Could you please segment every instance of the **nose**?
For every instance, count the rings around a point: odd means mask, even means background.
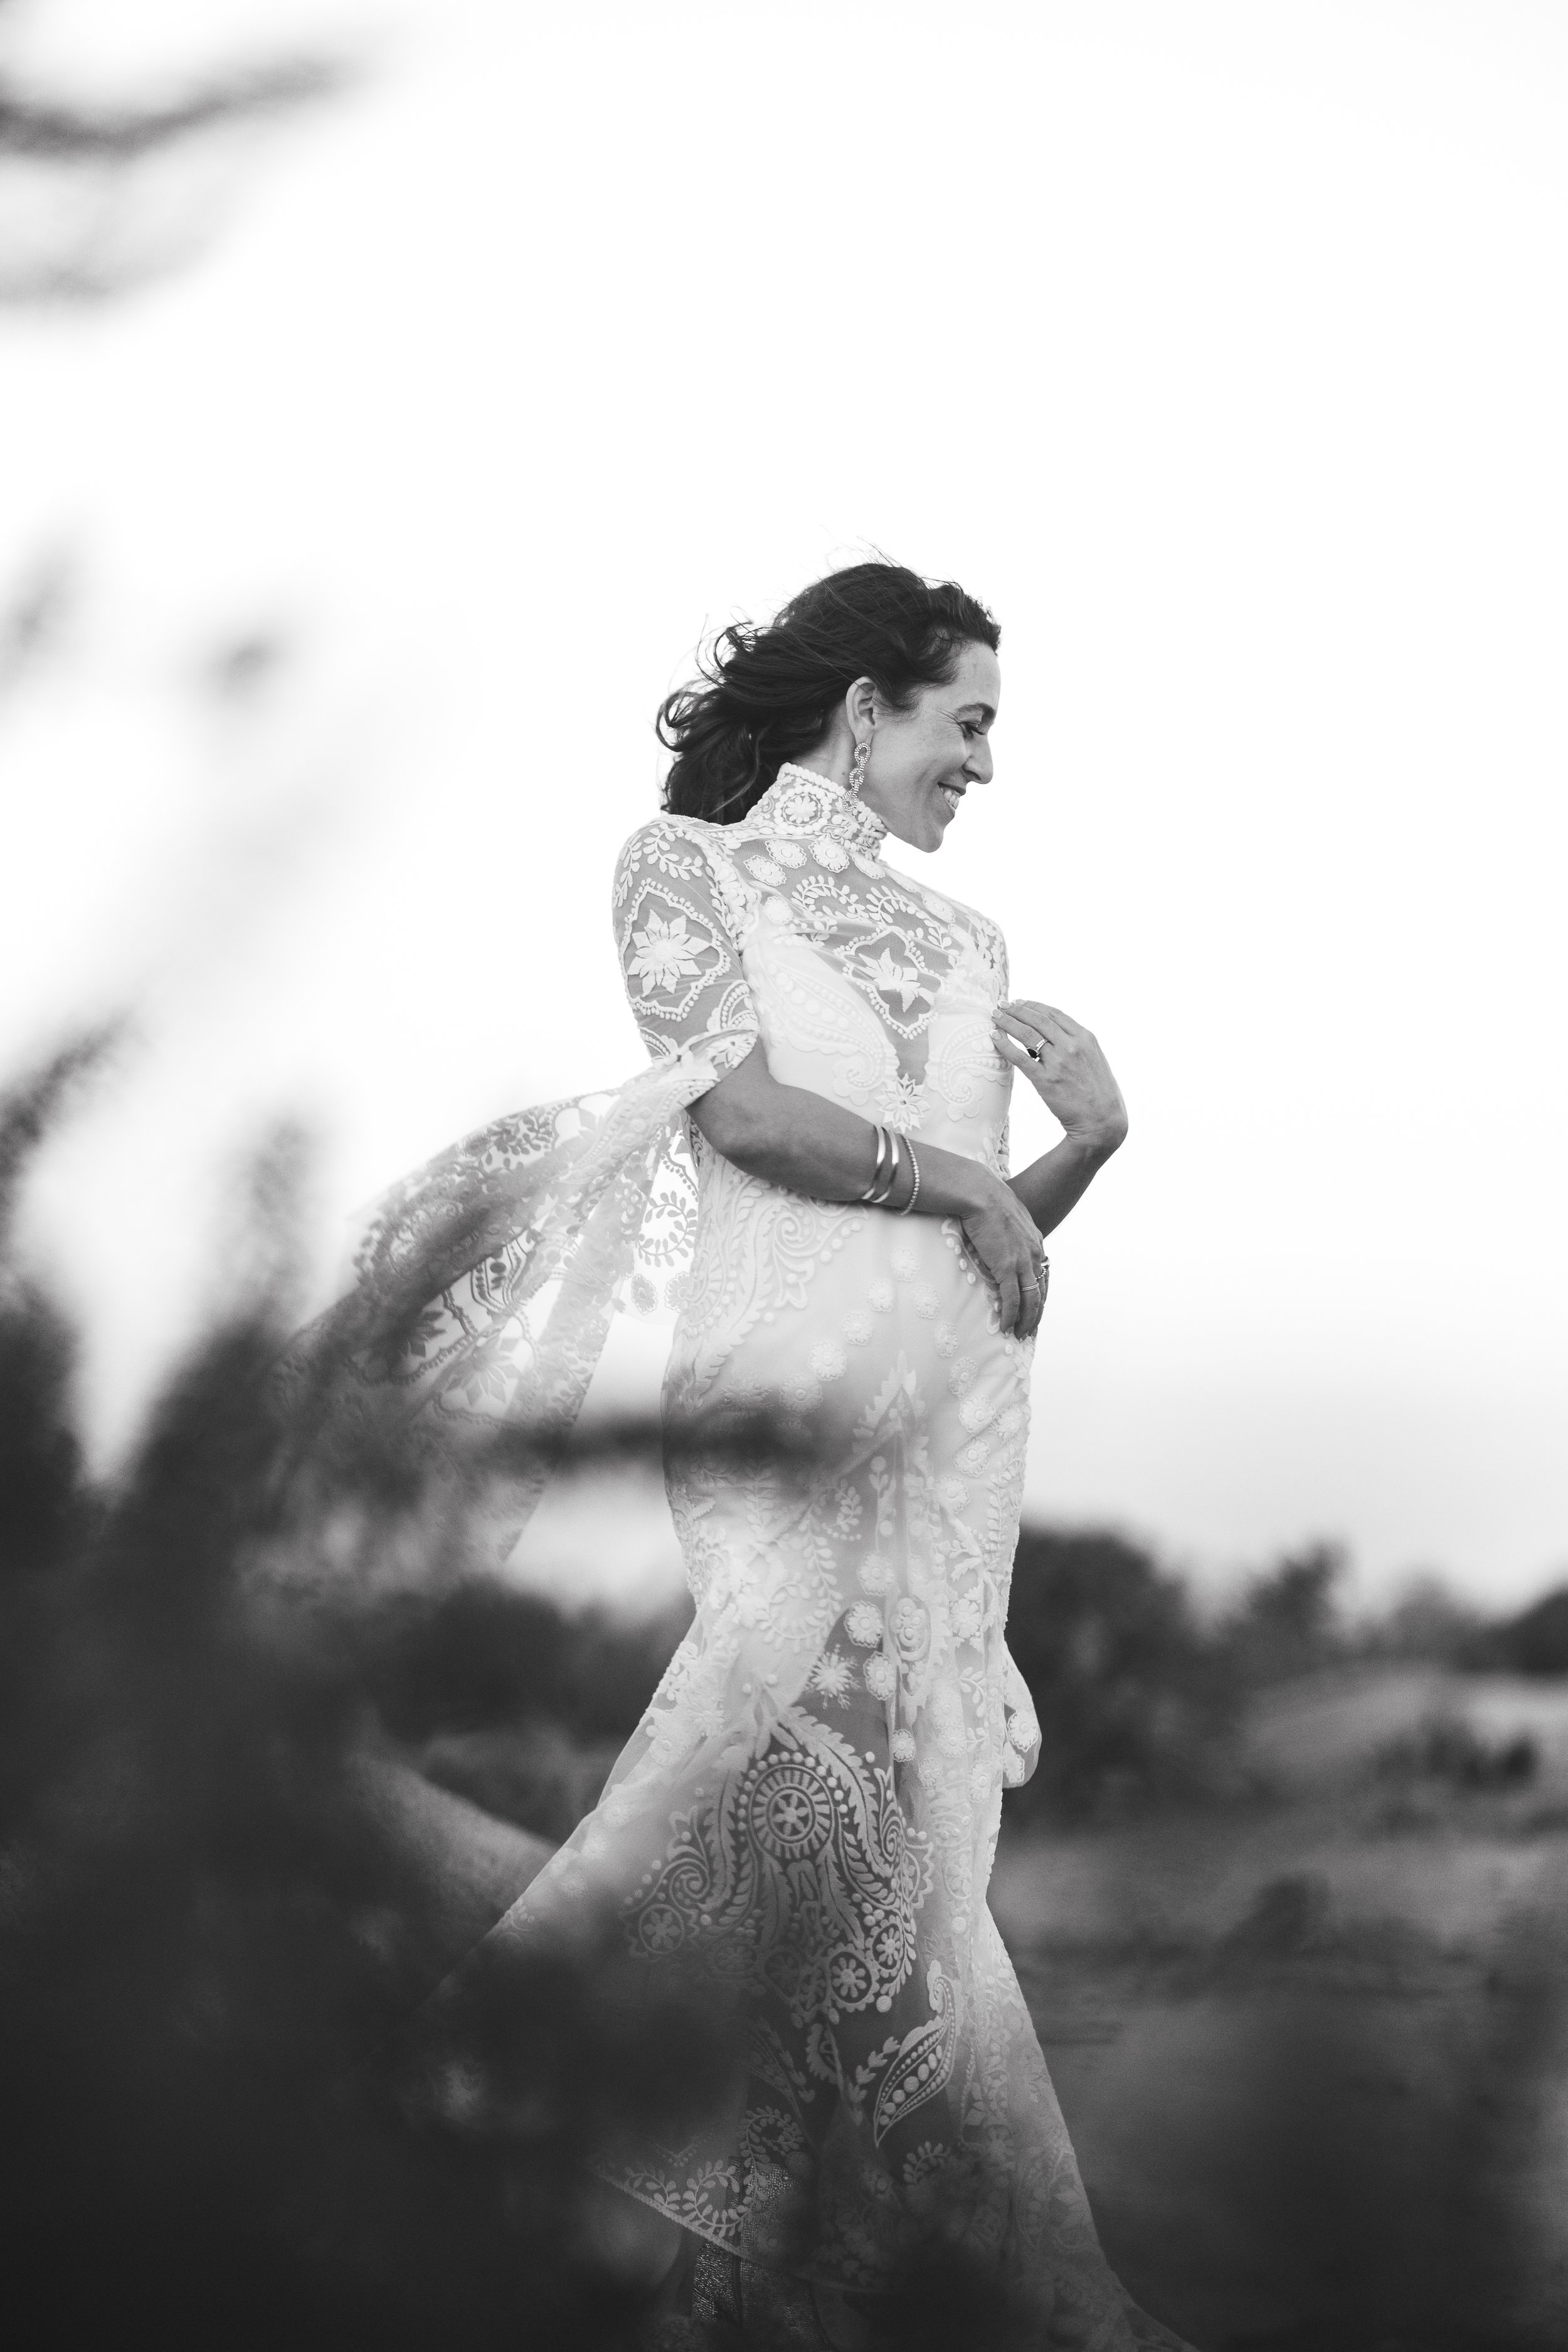
[[[964,764],[964,773],[973,781],[981,784],[988,783],[994,776],[994,762],[988,740],[983,738],[972,751]]]

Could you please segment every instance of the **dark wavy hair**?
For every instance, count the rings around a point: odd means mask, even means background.
[[[953,583],[930,583],[902,566],[874,560],[831,573],[803,590],[765,625],[734,625],[721,631],[700,668],[701,677],[668,697],[658,714],[658,740],[675,754],[664,783],[664,806],[671,812],[721,823],[740,822],[775,778],[781,766],[818,744],[852,683],[868,676],[890,707],[907,709],[920,686],[948,682],[965,643],[999,646],[1001,630],[987,608]]]

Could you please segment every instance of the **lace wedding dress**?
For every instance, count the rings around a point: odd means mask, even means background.
[[[696,1618],[593,1811],[493,1932],[532,1947],[607,1903],[638,1962],[677,1958],[745,2021],[745,2080],[732,2102],[669,2144],[607,2154],[606,2176],[718,2251],[843,2291],[877,2290],[936,2231],[998,2271],[1038,2315],[1039,2345],[1113,2347],[1180,2342],[1134,2307],[1103,2259],[1045,2060],[985,1898],[1005,1788],[1026,1778],[1040,1733],[1004,1634],[1027,1433],[1030,1347],[1007,1333],[954,1220],[823,1203],[783,1191],[716,1155],[680,1111],[763,1042],[773,1076],[1005,1173],[1010,1070],[992,1045],[991,1013],[1009,991],[997,927],[883,862],[881,824],[842,787],[788,766],[743,821],[727,827],[666,814],[640,828],[619,859],[614,908],[626,982],[654,1065],[619,1094],[525,1115],[461,1146],[390,1205],[365,1260],[384,1280],[448,1217],[450,1259],[467,1263],[376,1380],[405,1381],[422,1425],[571,1419],[590,1374],[615,1290],[679,1307],[665,1390],[666,1424],[693,1440],[674,1452],[668,1483]],[[705,1436],[765,1411],[785,1443],[748,1468]]]

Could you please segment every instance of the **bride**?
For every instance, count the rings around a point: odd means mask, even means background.
[[[664,705],[665,809],[630,838],[615,874],[614,917],[624,976],[653,1066],[618,1093],[506,1120],[428,1171],[385,1212],[364,1264],[372,1280],[439,1238],[417,1339],[375,1377],[411,1381],[424,1426],[571,1420],[620,1283],[679,1306],[664,1392],[671,1500],[696,1618],[594,1811],[499,1924],[489,1944],[535,1949],[608,1906],[637,1965],[679,1960],[744,2021],[743,2079],[720,2110],[652,2145],[605,2151],[603,2195],[644,2220],[671,2342],[861,2343],[913,2250],[944,2239],[1026,2313],[1028,2345],[1119,2347],[1180,2341],[1137,2309],[1104,2261],[1045,2061],[986,1900],[1004,1790],[1029,1777],[1040,1731],[1004,1636],[1027,1434],[1030,1360],[1048,1281],[1043,1244],[1127,1132],[1122,1097],[1095,1036],[1060,1010],[1010,992],[1004,940],[991,919],[887,862],[889,840],[932,853],[992,773],[999,627],[961,588],[868,562],[812,584],[765,626],[724,631],[709,674]],[[1019,1174],[1007,1174],[1007,1106],[1016,1071],[1056,1114],[1063,1139]],[[722,1440],[763,1412],[780,1440],[762,1460]],[[684,1224],[690,1265],[671,1278]]]

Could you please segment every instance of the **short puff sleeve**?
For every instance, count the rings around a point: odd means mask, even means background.
[[[631,1008],[649,1051],[657,1058],[689,1047],[704,1049],[721,1077],[750,1055],[761,1034],[756,1012],[742,970],[738,933],[747,913],[746,893],[726,858],[708,847],[693,821],[663,816],[643,826],[629,839],[617,863],[613,904],[616,942]]]

